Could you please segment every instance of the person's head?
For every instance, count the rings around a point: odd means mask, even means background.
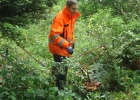
[[[76,13],[78,6],[77,0],[67,0],[66,5],[67,8],[69,12],[73,15]]]

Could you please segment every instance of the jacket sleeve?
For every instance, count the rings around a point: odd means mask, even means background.
[[[49,39],[49,42],[57,45],[60,47],[64,48],[68,48],[70,46],[68,41],[64,39],[64,38],[59,35],[62,34],[64,26],[63,20],[61,16],[60,18],[60,15],[57,15],[54,19],[52,25]]]

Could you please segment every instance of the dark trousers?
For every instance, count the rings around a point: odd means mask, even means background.
[[[59,87],[57,88],[61,90],[62,88],[63,90],[66,84],[66,82],[68,67],[64,65],[66,64],[62,64],[63,60],[67,59],[66,58],[65,56],[61,56],[59,55],[53,54],[54,61],[57,63],[56,66],[55,65],[52,69],[52,73],[56,78],[56,86]]]

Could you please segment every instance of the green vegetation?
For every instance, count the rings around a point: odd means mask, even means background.
[[[140,11],[140,0],[127,0],[127,2],[124,0],[79,0],[79,9],[81,16],[77,21],[75,27],[75,34],[76,40],[74,53],[71,58],[66,60],[66,63],[69,68],[68,74],[67,87],[62,91],[58,90],[58,89],[55,85],[55,79],[50,75],[51,69],[55,63],[53,61],[52,55],[49,53],[47,45],[48,41],[48,36],[52,20],[56,13],[62,9],[65,4],[65,0],[59,0],[59,2],[56,0],[1,0],[0,3],[0,99],[5,100],[140,100],[140,30]],[[92,80],[102,83],[95,91],[86,90],[83,83]],[[3,10],[6,8],[8,10]]]

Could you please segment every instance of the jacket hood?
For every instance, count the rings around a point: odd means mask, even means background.
[[[65,6],[62,11],[64,14],[65,15],[70,19],[72,18],[76,18],[75,19],[79,17],[80,15],[80,14],[77,10],[75,14],[76,15],[72,15],[67,9],[66,6]]]

